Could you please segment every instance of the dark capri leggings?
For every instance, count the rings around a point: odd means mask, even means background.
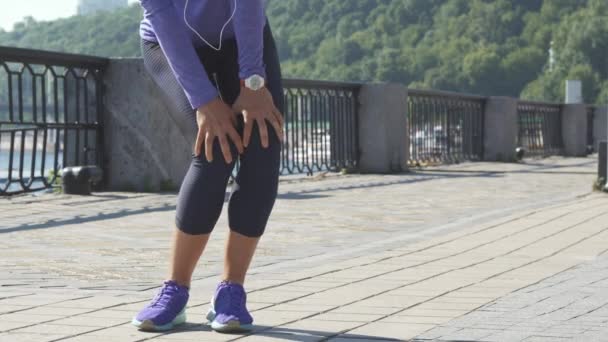
[[[250,143],[243,154],[239,156],[240,168],[230,197],[228,213],[230,229],[247,237],[259,237],[263,234],[277,195],[280,157],[280,142],[272,126],[268,122],[269,147],[264,149],[261,144],[258,127],[254,126]],[[204,153],[197,157],[193,153],[190,166],[179,192],[175,219],[177,228],[186,234],[195,235],[211,233],[222,211],[227,184],[235,163],[227,164],[222,155],[217,138],[213,147],[214,160],[210,163],[206,161]],[[221,52],[206,48],[197,50],[198,55],[211,81],[216,87],[227,104],[232,105],[240,93],[240,87],[237,45],[235,39],[223,41]],[[178,83],[158,43],[142,40],[142,49],[145,67],[159,87],[164,91],[183,115],[183,120],[187,120],[197,128],[196,113],[191,107],[181,87]],[[267,87],[271,93],[276,107],[282,112],[284,108],[280,66],[276,47],[268,22],[264,31],[264,60],[267,76]],[[237,129],[242,138],[243,132],[243,116],[238,114]],[[233,157],[238,155],[236,147],[231,143]]]

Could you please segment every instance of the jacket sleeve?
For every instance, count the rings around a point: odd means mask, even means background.
[[[159,43],[177,80],[183,89],[193,109],[196,109],[210,102],[219,95],[217,91],[210,81],[208,76],[199,58],[182,21],[174,7],[172,0],[139,0],[144,10],[144,15],[149,21],[153,29]]]
[[[233,25],[238,47],[239,75],[240,79],[245,79],[255,74],[261,75],[266,79],[263,57],[263,35],[266,18],[264,11],[264,0],[239,0],[237,4]],[[228,0],[231,4],[231,10],[234,10],[234,0]]]

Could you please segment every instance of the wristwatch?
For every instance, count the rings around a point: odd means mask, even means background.
[[[242,81],[241,79],[241,86],[243,86],[251,90],[256,91],[262,89],[265,85],[265,80],[262,76],[255,74]]]

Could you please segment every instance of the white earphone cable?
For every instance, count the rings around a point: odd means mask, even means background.
[[[234,17],[237,9],[237,0],[234,0],[234,7],[233,11],[231,15],[227,21],[223,26],[220,32],[219,43],[218,48],[211,44],[204,38],[188,23],[187,18],[187,9],[189,1],[190,0],[186,0],[184,7],[184,21],[187,27],[193,32],[205,43],[210,47],[216,51],[221,51],[224,30]]]

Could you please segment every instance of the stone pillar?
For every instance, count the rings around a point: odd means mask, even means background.
[[[567,104],[563,106],[561,115],[562,117],[562,138],[564,146],[564,154],[567,156],[576,157],[587,156],[587,113],[585,104]]]
[[[484,160],[489,161],[497,161],[510,162],[515,161],[515,154],[517,146],[518,128],[518,115],[517,108],[518,100],[514,98],[504,97],[489,97],[485,105]]]
[[[363,85],[359,94],[359,124],[360,172],[367,173],[389,173],[400,172],[409,170],[407,164],[409,156],[409,139],[407,121],[407,88],[400,84],[371,84]]]
[[[174,190],[178,189],[188,168],[191,158],[192,148],[196,133],[196,125],[174,109],[174,107],[161,90],[148,75],[141,59],[112,59],[104,75],[105,94],[104,131],[106,167],[106,182],[107,190],[147,191]]]
[[[594,117],[593,131],[594,141],[595,143],[594,150],[597,151],[599,150],[599,142],[608,140],[608,106],[603,106],[605,107],[600,107],[596,109]]]

